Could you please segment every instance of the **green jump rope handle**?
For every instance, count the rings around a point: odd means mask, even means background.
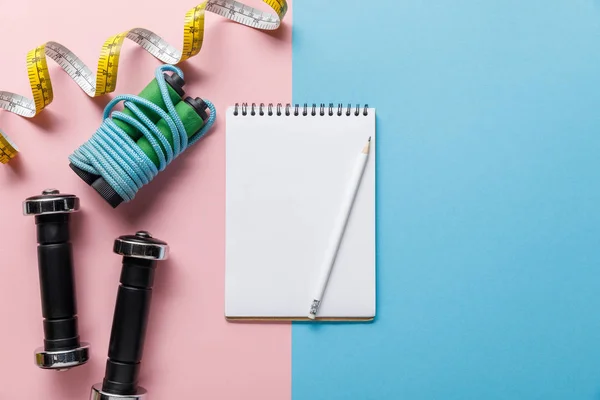
[[[201,98],[195,98],[188,97],[184,100],[175,105],[176,112],[181,119],[188,137],[189,138],[202,128],[207,117],[206,110],[207,106]],[[159,165],[159,159],[151,144],[145,136],[137,140],[137,144],[141,149],[158,168]],[[160,119],[156,124],[157,128],[161,131],[172,147],[174,145],[172,132],[167,123],[164,119]],[[162,144],[159,143],[162,149]]]
[[[175,109],[182,122],[188,138],[192,136],[200,130],[208,119],[207,104],[200,98],[195,98],[188,97],[182,100],[179,93],[183,94],[183,90],[177,91],[173,88],[175,85],[171,82],[168,86],[170,95],[175,105]],[[123,202],[122,198],[106,181],[103,177],[92,174],[78,168],[71,163],[70,168],[85,182],[93,188],[114,208]],[[158,168],[160,160],[147,138],[142,135],[134,128],[128,124],[115,119],[115,123],[121,127],[137,144],[141,149]],[[152,101],[167,112],[166,107],[162,99],[158,85],[154,79],[139,95]],[[166,121],[161,118],[157,118],[153,112],[143,113],[153,120],[157,127],[165,137],[172,147],[174,143],[172,133]],[[133,118],[138,119],[132,114],[128,113],[126,108],[123,113],[131,114]],[[184,81],[177,74],[182,86]],[[164,152],[164,147],[158,142]],[[167,75],[165,77],[168,83]]]
[[[180,103],[185,92],[183,89],[185,82],[178,74],[174,73],[171,76],[165,73],[164,76],[167,86],[169,96],[175,106]],[[154,79],[137,95],[140,97],[150,101],[168,113],[166,105],[163,98],[157,81]],[[114,119],[115,124],[123,130],[129,136],[135,141],[141,138],[142,136],[138,129],[124,121]],[[142,106],[138,106],[143,114],[145,114],[154,124],[161,119],[157,114]],[[121,112],[133,118],[137,119],[133,112],[126,108]]]

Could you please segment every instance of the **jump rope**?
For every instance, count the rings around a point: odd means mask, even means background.
[[[71,167],[84,181],[95,189],[113,207],[133,199],[140,188],[148,183],[161,171],[189,147],[201,139],[212,126],[216,118],[216,109],[210,101],[199,98],[194,99],[190,97],[183,99],[183,72],[177,67],[167,65],[157,68],[154,80],[138,95],[121,95],[116,97],[105,107],[102,124],[90,139],[79,147],[69,158]],[[124,111],[113,111],[114,106],[123,101]],[[175,75],[167,76],[166,71],[171,71]]]

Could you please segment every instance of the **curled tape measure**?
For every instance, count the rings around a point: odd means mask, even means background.
[[[54,60],[80,87],[89,97],[97,97],[114,91],[116,87],[120,52],[125,38],[132,40],[162,62],[174,65],[186,60],[198,54],[202,47],[204,35],[204,20],[206,11],[212,12],[239,23],[262,30],[274,30],[278,28],[288,9],[287,0],[261,0],[272,8],[275,14],[262,11],[233,0],[207,0],[187,12],[185,16],[183,50],[178,49],[153,32],[143,28],[137,28],[112,36],[104,42],[97,65],[96,75],[75,54],[62,44],[55,42],[48,42],[33,49],[27,55],[27,70],[33,99],[5,91],[0,91],[0,109],[28,118],[34,117],[53,101],[53,89],[47,63],[47,58]],[[7,163],[18,151],[0,132],[0,162]]]

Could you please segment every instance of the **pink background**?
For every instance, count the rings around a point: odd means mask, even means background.
[[[291,396],[291,333],[289,324],[235,324],[224,321],[224,143],[226,107],[240,101],[285,102],[291,101],[291,9],[280,29],[272,34],[239,25],[214,14],[208,14],[204,47],[199,55],[183,64],[187,95],[204,97],[216,103],[218,119],[209,136],[190,149],[140,192],[135,200],[114,210],[68,168],[68,155],[91,135],[100,124],[102,108],[114,94],[91,100],[54,62],[49,63],[55,95],[54,102],[32,121],[0,111],[0,127],[18,146],[21,152],[11,164],[0,166],[1,253],[0,306],[1,331],[0,399],[87,399],[91,385],[102,380],[122,258],[111,252],[114,238],[143,228],[171,245],[171,259],[159,264],[140,381],[154,399],[172,399],[178,396],[213,399],[285,399]],[[146,0],[104,0],[100,3],[75,1],[2,0],[0,19],[3,34],[0,88],[29,96],[25,56],[30,49],[51,39],[69,47],[95,71],[99,48],[108,36],[139,26],[153,30],[181,49],[184,13],[198,3],[193,0],[181,0],[149,6]],[[73,216],[72,229],[81,339],[92,344],[92,357],[88,364],[62,373],[40,370],[33,363],[33,350],[44,342],[38,280],[34,219],[21,214],[21,203],[26,197],[40,193],[47,186],[80,196],[83,211]],[[159,62],[134,44],[126,40],[121,60],[117,93],[137,93],[152,79]],[[259,0],[246,0],[246,4],[261,5]]]

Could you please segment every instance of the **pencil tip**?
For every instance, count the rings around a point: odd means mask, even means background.
[[[370,147],[371,137],[369,137],[368,141],[363,148],[362,153],[364,154],[368,154],[369,152]]]

